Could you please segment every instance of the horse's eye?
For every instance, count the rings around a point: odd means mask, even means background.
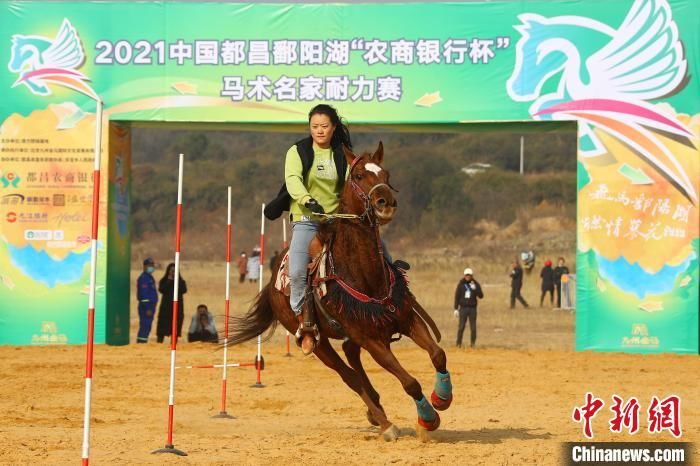
[[[360,174],[356,174],[355,177],[356,180],[359,181],[362,179],[362,175]]]

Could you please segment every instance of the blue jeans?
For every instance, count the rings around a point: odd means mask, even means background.
[[[291,307],[296,316],[301,315],[305,291],[306,290],[307,268],[311,258],[309,251],[309,245],[316,234],[320,223],[311,221],[299,221],[292,224],[292,236],[289,251],[290,301]],[[385,259],[390,263],[394,263],[391,257],[382,239],[382,243]]]

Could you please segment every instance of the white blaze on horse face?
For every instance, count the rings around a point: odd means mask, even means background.
[[[376,175],[378,175],[382,170],[382,168],[377,165],[373,163],[368,163],[364,165],[365,170],[367,170],[372,172]]]

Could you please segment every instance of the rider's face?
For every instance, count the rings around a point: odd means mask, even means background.
[[[330,147],[331,140],[335,129],[335,127],[328,116],[324,114],[314,114],[310,120],[310,133],[314,142],[318,146],[324,148]]]

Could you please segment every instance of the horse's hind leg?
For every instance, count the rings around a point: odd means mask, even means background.
[[[426,399],[422,392],[419,382],[404,369],[391,351],[388,345],[375,340],[367,343],[365,347],[370,353],[378,364],[398,378],[407,394],[413,398],[416,404],[418,416],[418,423],[427,430],[431,431],[437,429],[440,424],[440,419],[438,414],[433,407]]]
[[[368,411],[377,422],[380,427],[383,436],[385,440],[395,440],[398,436],[398,429],[389,422],[382,408],[377,405],[372,399],[365,388],[360,375],[343,361],[335,350],[330,344],[327,338],[322,337],[315,349],[314,354],[326,365],[337,372],[348,386],[359,395],[368,407]]]
[[[446,355],[444,351],[433,339],[426,325],[418,316],[414,315],[406,334],[420,347],[427,351],[436,370],[436,379],[433,392],[431,394],[431,404],[438,410],[446,410],[450,406],[453,399],[451,379],[450,375],[446,368]]]
[[[363,384],[365,390],[377,407],[384,412],[384,410],[380,403],[380,397],[372,385],[364,369],[360,356],[361,347],[352,341],[347,339],[342,346],[343,349],[349,364],[359,375]],[[368,421],[374,425],[380,425],[372,415],[372,413],[368,410],[367,415]]]

